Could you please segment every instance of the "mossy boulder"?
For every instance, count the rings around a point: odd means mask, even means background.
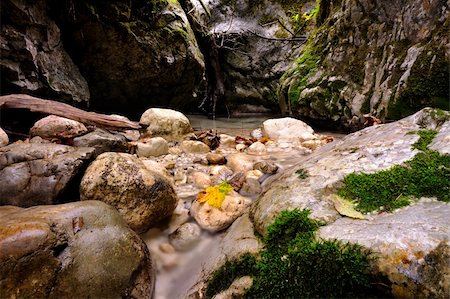
[[[139,236],[128,227],[121,216],[113,207],[98,201],[86,201],[60,205],[35,207],[25,209],[9,206],[0,207],[0,278],[0,292],[4,298],[122,298],[126,297],[139,298],[151,298],[155,279],[155,269],[148,249]]]
[[[432,109],[424,109],[409,117],[389,124],[374,126],[349,135],[340,141],[330,143],[298,161],[298,165],[293,167],[267,186],[264,192],[251,207],[250,216],[258,233],[266,235],[270,225],[283,210],[306,209],[312,210],[310,217],[325,224],[318,234],[322,238],[360,244],[373,251],[377,258],[372,271],[387,278],[388,291],[398,297],[419,296],[448,297],[448,277],[442,272],[431,270],[435,264],[437,269],[443,268],[448,261],[448,227],[450,223],[447,216],[450,211],[448,194],[450,190],[450,161],[447,141],[450,113]],[[336,199],[336,193],[349,200],[350,210],[372,211],[371,214],[357,214],[342,210],[342,201]],[[361,220],[351,217],[366,218]],[[388,212],[396,209],[395,213]]]
[[[447,46],[449,42],[448,32],[449,24],[449,10],[441,0],[429,4],[419,0],[411,0],[393,3],[388,1],[363,1],[345,0],[343,1],[321,1],[320,10],[326,14],[320,14],[322,20],[316,23],[321,25],[310,33],[305,47],[280,80],[278,99],[283,112],[297,114],[321,124],[331,126],[339,125],[349,129],[360,129],[365,121],[364,114],[369,114],[383,120],[398,120],[428,106],[444,109],[448,109],[449,87],[449,58]]]

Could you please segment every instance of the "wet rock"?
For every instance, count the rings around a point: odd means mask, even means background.
[[[201,234],[201,229],[197,224],[193,223],[185,223],[178,228],[172,233],[169,236],[169,240],[170,244],[174,246],[175,249],[180,251],[187,250],[191,248],[199,241]]]
[[[8,135],[6,134],[4,130],[0,128],[0,147],[2,147],[8,145],[9,141]]]
[[[199,141],[185,140],[187,141],[183,141],[181,146],[184,152],[189,153],[195,153],[199,154],[202,153],[206,153],[210,152],[210,148],[204,143],[200,141]]]
[[[153,136],[157,136],[164,137],[170,139],[179,139],[188,133],[192,132],[192,128],[188,119],[185,115],[180,112],[173,110],[169,109],[157,108],[150,108],[143,113],[140,119],[140,123],[147,126],[147,131]]]
[[[128,146],[126,137],[120,134],[113,134],[105,130],[101,129],[97,129],[92,132],[79,137],[74,138],[73,145],[77,147],[91,147],[95,148],[95,155],[97,156],[105,152],[128,152]]]
[[[226,166],[222,165],[218,165],[216,166],[212,166],[210,169],[211,184],[215,185],[223,181],[225,181],[229,179],[233,176],[233,171]]]
[[[212,153],[208,153],[206,156],[207,161],[208,159],[209,164],[216,165],[221,165],[226,164],[226,159],[222,154]]]
[[[51,115],[37,121],[30,130],[30,136],[38,136],[45,139],[50,139],[71,138],[82,135],[88,132],[85,126],[80,122],[65,118],[53,115]]]
[[[267,150],[265,145],[262,143],[258,141],[249,146],[247,150],[247,153],[253,155],[263,155],[267,154]]]
[[[223,238],[209,250],[204,253],[203,257],[202,266],[197,272],[192,274],[189,278],[188,285],[193,286],[184,294],[179,294],[178,298],[202,298],[206,288],[206,284],[212,273],[216,271],[227,260],[234,260],[236,259],[245,253],[256,253],[261,249],[262,245],[259,238],[255,235],[255,231],[252,222],[249,218],[248,213],[247,213],[237,219],[226,232]]]
[[[193,172],[190,176],[190,180],[197,188],[204,189],[210,186],[211,186],[211,179],[209,175],[205,173],[196,171],[197,172]]]
[[[136,152],[139,157],[155,157],[168,154],[169,148],[167,141],[164,138],[160,137],[155,137],[149,139],[144,142],[138,142]]]
[[[288,117],[284,118],[276,119],[270,119],[263,122],[263,130],[265,135],[271,139],[279,141],[290,142],[306,141],[307,140],[315,139],[314,130],[304,122],[300,120]]]
[[[59,197],[71,184],[75,180],[91,157],[94,152],[94,148],[79,148],[50,143],[26,143],[20,141],[1,148],[0,149],[0,205],[14,205],[22,207],[26,207],[43,204],[54,204],[59,202]]]
[[[426,117],[433,112],[425,109],[409,117],[393,123],[369,127],[347,136],[341,140],[327,144],[301,160],[292,168],[272,181],[252,207],[250,213],[257,231],[262,234],[267,233],[267,227],[281,211],[307,208],[311,210],[311,217],[322,221],[327,224],[320,229],[320,237],[359,243],[373,250],[379,258],[372,270],[377,274],[387,277],[392,293],[398,297],[427,296],[448,298],[448,278],[431,270],[431,263],[439,270],[444,262],[435,258],[438,251],[444,257],[448,248],[449,221],[447,216],[450,211],[450,205],[423,198],[413,205],[388,213],[366,215],[367,220],[355,220],[339,215],[329,195],[337,191],[346,175],[354,172],[363,173],[372,173],[388,169],[412,159],[419,151],[411,146],[418,141],[419,135],[410,133],[425,129],[445,130],[446,123],[440,125]]]
[[[0,275],[0,292],[4,298],[115,298],[130,296],[136,298],[151,298],[155,279],[155,268],[146,245],[135,232],[128,228],[122,217],[113,207],[98,201],[87,201],[60,205],[35,207],[26,209],[5,206],[0,208],[0,264],[1,270]]]
[[[262,189],[259,180],[263,174],[261,171],[257,170],[249,170],[245,175],[245,180],[241,190],[240,190],[242,194],[257,195],[261,193]]]
[[[165,166],[161,164],[156,161],[150,159],[142,158],[140,159],[148,170],[155,172],[163,176],[169,180],[170,181],[174,180],[173,179],[173,177],[169,172]]]
[[[244,154],[232,154],[228,156],[227,157],[227,166],[234,172],[242,172],[244,173],[248,171],[253,169],[253,162],[252,162],[250,157]]]
[[[175,247],[168,243],[163,243],[159,245],[159,249],[163,252],[165,253],[172,254],[176,252]]]
[[[245,144],[237,144],[235,147],[235,149],[239,152],[244,152],[247,147]]]
[[[112,205],[118,210],[132,229],[139,233],[145,232],[154,224],[160,220],[171,215],[177,204],[178,199],[171,184],[167,179],[155,172],[148,170],[144,163],[136,157],[132,155],[123,153],[102,153],[94,162],[90,164],[82,179],[80,187],[80,196],[81,200],[99,200]]]
[[[258,161],[260,162],[256,162],[253,166],[253,169],[258,170],[265,174],[274,174],[277,172],[278,168],[278,167],[274,162],[268,161]]]
[[[191,214],[197,222],[202,228],[211,232],[216,232],[224,229],[231,225],[235,219],[242,215],[250,204],[252,200],[241,196],[236,191],[232,191],[227,194],[220,209],[211,206],[207,203],[201,203],[196,200],[193,203],[190,210]]]
[[[260,139],[264,136],[264,135],[261,128],[257,128],[252,131],[250,135],[254,138],[259,140]]]
[[[320,140],[309,140],[302,142],[301,145],[302,146],[306,148],[311,150],[315,150],[325,144],[324,141]]]

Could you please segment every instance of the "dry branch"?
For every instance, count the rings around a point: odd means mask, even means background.
[[[141,127],[139,123],[131,121],[124,117],[120,117],[90,112],[79,109],[67,104],[50,100],[46,100],[23,94],[14,94],[10,95],[0,96],[0,110],[7,109],[27,109],[33,112],[37,112],[55,115],[78,121],[88,125],[93,125],[110,129],[120,130],[135,129],[140,129]]]

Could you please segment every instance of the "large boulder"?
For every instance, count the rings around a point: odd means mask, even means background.
[[[289,111],[314,120],[322,124],[335,127],[336,123],[351,128],[361,128],[366,120],[364,115],[373,116],[382,119],[396,120],[411,114],[426,106],[433,106],[448,110],[449,88],[449,74],[448,67],[450,60],[448,27],[450,12],[448,1],[425,2],[421,0],[390,1],[376,0],[345,0],[343,1],[321,1],[317,21],[320,26],[315,32],[310,34],[304,50],[292,64],[280,81],[281,87],[278,93],[280,105],[285,112]]]
[[[0,205],[14,205],[22,207],[27,207],[42,204],[54,204],[66,199],[61,198],[62,194],[74,184],[83,168],[90,159],[94,152],[94,148],[79,147],[79,148],[56,144],[48,143],[30,143],[19,141],[7,146],[0,148]]]
[[[151,298],[155,279],[155,268],[146,245],[135,232],[128,228],[121,216],[113,207],[98,201],[86,201],[60,205],[35,207],[25,209],[9,206],[0,207],[0,286],[1,298],[122,298],[126,297],[139,298]]]
[[[189,133],[192,132],[192,128],[190,124],[189,120],[185,115],[180,112],[173,110],[169,109],[157,108],[150,108],[143,113],[140,119],[140,124],[147,126],[147,132],[154,136],[162,136],[167,138],[172,139],[180,138]]]
[[[271,119],[267,120],[263,122],[263,131],[265,135],[271,139],[279,141],[285,141],[296,142],[310,140],[315,139],[314,130],[308,125],[302,121],[294,118],[286,117],[287,118]]]
[[[446,216],[450,213],[450,204],[423,198],[410,207],[403,208],[392,213],[375,213],[365,216],[366,220],[354,220],[344,216],[360,217],[342,209],[334,194],[343,183],[344,177],[354,172],[363,173],[373,173],[388,169],[395,165],[401,164],[415,157],[420,151],[413,146],[419,139],[418,130],[437,130],[439,138],[449,134],[449,113],[436,114],[436,110],[424,109],[414,115],[394,123],[374,126],[349,135],[341,140],[327,144],[310,155],[300,159],[298,163],[284,173],[272,177],[264,192],[251,208],[250,215],[258,232],[263,235],[267,232],[267,228],[281,211],[296,209],[310,209],[312,218],[320,220],[326,224],[320,231],[320,237],[358,243],[371,249],[377,257],[374,267],[376,273],[387,277],[393,294],[400,297],[425,296],[448,297],[449,276],[439,269],[448,268],[449,232],[450,218]],[[448,143],[432,142],[433,149],[442,153],[448,152]]]
[[[0,39],[2,54],[0,60],[2,94],[15,93],[25,93],[39,95],[63,100],[70,103],[76,103],[87,106],[90,96],[87,82],[81,75],[77,67],[64,49],[59,28],[49,15],[47,0],[28,1],[10,0],[1,1],[1,16],[2,22]]]
[[[123,153],[102,153],[94,162],[90,164],[82,179],[80,187],[80,200],[99,200],[112,205],[118,210],[132,229],[139,233],[143,233],[160,220],[171,215],[177,204],[178,198],[169,180],[159,174],[148,169],[140,159],[132,155]]]
[[[87,81],[91,92],[91,107],[99,110],[116,111],[138,117],[136,113],[150,106],[162,105],[178,109],[197,106],[194,91],[202,80],[204,69],[204,61],[196,40],[185,13],[178,1],[144,0],[130,1],[126,0],[100,1],[85,0],[81,1],[51,1],[51,10],[61,31],[69,53],[76,62]]]

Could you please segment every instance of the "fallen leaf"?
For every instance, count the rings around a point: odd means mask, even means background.
[[[356,219],[366,219],[364,215],[361,213],[355,210],[354,207],[353,203],[340,197],[337,195],[333,195],[331,199],[334,204],[335,209],[342,215],[345,216]]]
[[[227,182],[225,181],[215,186],[209,187],[208,187],[203,191],[199,192],[197,196],[197,200],[201,203],[207,202],[210,206],[218,208],[221,208],[221,206],[226,196],[229,192],[233,190],[233,187]]]

